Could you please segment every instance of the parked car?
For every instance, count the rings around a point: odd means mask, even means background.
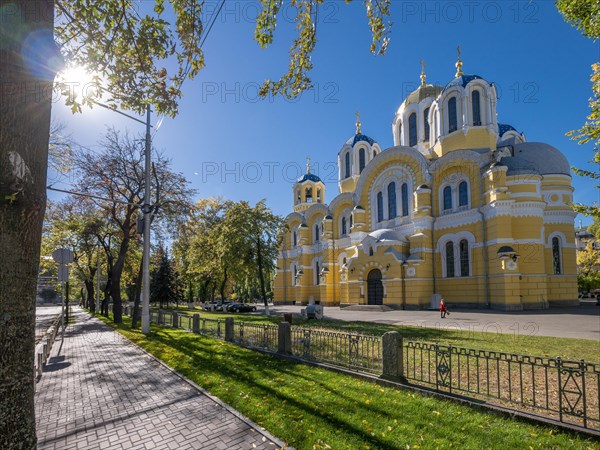
[[[256,306],[251,304],[235,303],[228,305],[227,311],[230,312],[240,313],[247,312],[253,312],[257,310]]]

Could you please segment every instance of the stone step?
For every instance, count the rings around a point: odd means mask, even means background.
[[[388,306],[384,305],[352,305],[348,306],[340,306],[340,308],[346,311],[365,311],[382,312],[393,311],[393,309]]]

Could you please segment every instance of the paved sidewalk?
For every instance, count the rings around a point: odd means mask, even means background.
[[[38,442],[39,449],[214,449],[279,449],[283,444],[235,411],[196,389],[106,325],[78,308],[74,308],[76,323],[68,326],[63,343],[57,336],[50,360],[36,389],[36,407]]]

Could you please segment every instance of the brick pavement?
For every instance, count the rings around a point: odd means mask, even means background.
[[[106,325],[76,307],[76,323],[68,326],[63,343],[57,338],[48,364],[36,389],[36,405],[38,449],[213,449],[277,449],[283,446],[281,442],[234,410],[208,395],[196,389]]]

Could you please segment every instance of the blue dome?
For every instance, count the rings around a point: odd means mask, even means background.
[[[518,132],[513,126],[506,124],[498,123],[498,131],[499,137],[503,136],[506,132],[510,131],[514,131],[518,133]]]
[[[322,182],[322,181],[318,176],[311,173],[306,173],[308,174],[304,174],[302,177],[298,178],[297,183],[302,183],[306,181],[318,182]]]
[[[477,75],[461,75],[448,83],[444,88],[444,91],[452,87],[456,86],[467,87],[465,86],[473,80],[478,79],[480,79],[486,81],[481,76]]]
[[[353,146],[358,142],[364,141],[370,143],[368,144],[373,145],[376,141],[373,139],[363,134],[356,134],[347,140],[346,144]]]

